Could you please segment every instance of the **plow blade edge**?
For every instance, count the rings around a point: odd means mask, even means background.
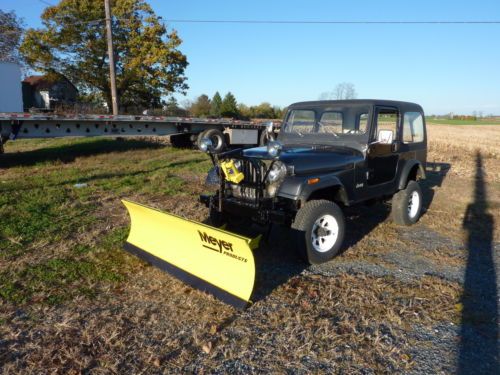
[[[193,221],[130,201],[123,200],[131,219],[131,230],[125,246],[126,250],[153,265],[171,274],[194,287],[212,294],[223,301],[239,308],[245,307],[249,304],[255,280],[255,264],[252,250],[258,246],[258,239],[253,240],[230,232]]]

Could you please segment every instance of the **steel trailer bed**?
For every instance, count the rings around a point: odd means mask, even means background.
[[[9,140],[33,138],[78,137],[111,136],[117,137],[132,136],[175,136],[178,140],[195,141],[200,132],[210,129],[217,129],[224,133],[228,144],[235,143],[249,145],[258,144],[261,134],[265,130],[264,125],[252,122],[228,119],[212,119],[156,116],[112,115],[76,115],[70,116],[21,113],[0,113],[0,153],[3,152],[3,144]]]

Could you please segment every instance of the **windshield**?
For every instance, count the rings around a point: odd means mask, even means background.
[[[287,115],[280,134],[280,139],[288,144],[292,141],[297,142],[310,142],[318,144],[339,141],[359,142],[367,137],[369,113],[369,107],[361,106],[354,107],[345,107],[322,109],[291,109]]]

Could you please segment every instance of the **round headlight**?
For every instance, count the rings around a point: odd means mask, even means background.
[[[207,138],[203,138],[200,142],[199,148],[201,151],[206,152],[210,150],[213,146],[211,139]]]
[[[277,161],[278,162],[274,162],[268,174],[268,180],[271,184],[285,177],[287,172],[286,166],[281,162]]]
[[[275,157],[278,156],[283,146],[282,145],[279,141],[270,141],[267,146],[267,149],[268,153],[271,157]]]

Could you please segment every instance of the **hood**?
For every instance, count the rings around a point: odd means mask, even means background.
[[[289,166],[294,166],[294,174],[303,174],[334,171],[352,168],[355,162],[363,160],[362,154],[357,150],[345,147],[337,146],[303,146],[297,147],[285,146],[277,159]],[[243,156],[251,158],[267,159],[272,160],[267,151],[267,147],[250,148],[243,151]]]

